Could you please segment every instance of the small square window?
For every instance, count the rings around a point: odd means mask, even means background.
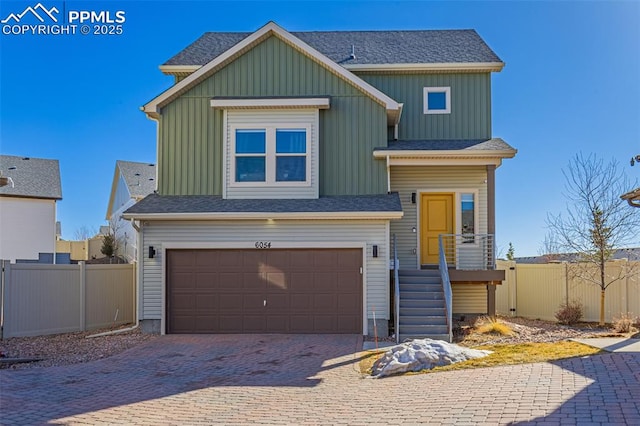
[[[424,87],[424,114],[449,114],[451,111],[450,87]]]

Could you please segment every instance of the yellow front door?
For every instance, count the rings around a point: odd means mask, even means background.
[[[439,249],[438,236],[441,234],[454,234],[454,193],[424,193],[421,195],[420,214],[420,256],[421,264],[438,264],[439,260]]]

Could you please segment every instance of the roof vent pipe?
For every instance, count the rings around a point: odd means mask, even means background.
[[[350,60],[351,59],[355,60],[356,59],[355,50],[355,45],[351,45],[352,49],[350,56]]]

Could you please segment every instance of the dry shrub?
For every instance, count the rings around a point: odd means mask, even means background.
[[[627,314],[622,314],[618,317],[613,317],[613,328],[615,332],[622,333],[628,333],[633,331],[634,324],[636,325],[640,324],[640,317],[635,317],[629,313],[625,313]]]
[[[574,300],[575,301],[569,301],[560,305],[559,309],[555,313],[554,315],[560,324],[570,325],[574,324],[578,322],[582,319],[584,311],[584,307],[582,303]]]
[[[502,322],[497,319],[489,317],[481,317],[476,320],[474,327],[477,333],[484,334],[496,334],[505,336],[513,334],[513,330],[506,324]]]

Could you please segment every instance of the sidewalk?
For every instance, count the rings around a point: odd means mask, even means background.
[[[628,353],[640,353],[640,339],[632,338],[584,338],[580,339],[570,339],[570,340],[601,349],[608,352],[614,352],[619,353],[623,352]]]

